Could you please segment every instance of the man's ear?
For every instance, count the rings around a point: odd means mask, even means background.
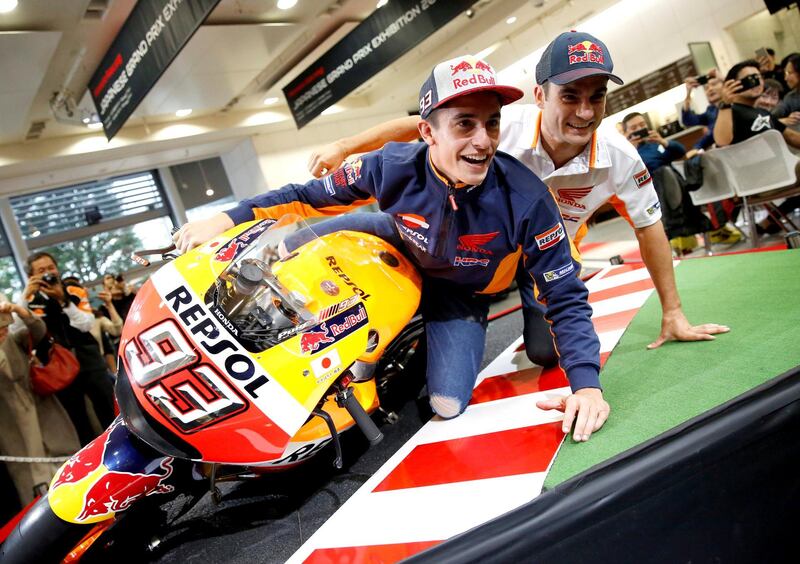
[[[533,93],[534,95],[535,103],[539,109],[544,110],[545,95],[543,87],[541,85],[535,84]]]
[[[433,128],[431,124],[427,121],[423,119],[418,124],[418,128],[420,135],[424,142],[430,146],[434,144],[435,142],[433,135]]]

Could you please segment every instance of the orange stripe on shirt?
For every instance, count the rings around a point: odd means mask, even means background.
[[[591,145],[589,161],[589,165],[588,165],[590,169],[594,167],[596,161],[597,151],[597,132],[595,131],[592,136],[591,141],[590,140]]]
[[[540,135],[542,122],[542,112],[540,112],[537,118],[537,122],[535,128],[534,136],[531,148],[536,149]]]
[[[608,201],[615,209],[631,226],[631,227],[635,227],[627,211],[625,203],[621,200],[614,194]]]
[[[492,279],[486,288],[477,293],[486,294],[493,294],[505,290],[511,284],[516,272],[519,259],[522,253],[522,247],[518,246],[517,250],[503,258],[498,266]]]

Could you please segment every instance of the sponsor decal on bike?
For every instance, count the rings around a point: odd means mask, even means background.
[[[302,461],[314,455],[319,450],[332,441],[332,437],[327,437],[317,441],[299,442],[292,442],[288,444],[285,453],[289,453],[281,459],[269,462],[264,465],[269,466],[288,466]]]
[[[581,218],[579,217],[581,216],[576,216],[568,214],[566,214],[562,212],[561,215],[563,220],[573,222],[579,222]]]
[[[237,236],[225,245],[216,253],[214,258],[216,261],[227,262],[232,260],[242,253],[247,247],[250,242],[264,231],[276,221],[271,219],[259,222]]]
[[[225,371],[219,380],[229,383],[236,391],[230,394],[222,387],[211,402],[204,402],[192,408],[200,413],[208,409],[212,413],[223,405],[212,402],[223,399],[220,395],[227,396],[223,401],[236,403],[236,392],[240,393],[288,434],[293,435],[307,419],[308,412],[288,391],[271,377],[236,340],[230,337],[216,318],[208,310],[192,289],[187,286],[174,264],[170,263],[157,272],[151,280],[166,306],[172,311],[187,331],[186,338],[216,366]],[[158,360],[151,366],[138,358],[141,336],[133,341],[138,343],[131,351],[127,345],[123,355],[130,374],[139,381],[140,377],[154,379],[165,373],[163,363],[172,360],[172,356],[165,358],[163,354],[152,360]],[[180,368],[182,374],[201,384],[216,374],[205,368],[193,375],[190,371],[195,366],[188,362]],[[179,350],[172,354],[178,361],[188,353]],[[150,343],[147,350],[156,349],[155,343]],[[180,337],[173,336],[177,345]],[[203,421],[202,415],[196,421]],[[171,390],[164,390],[168,395]]]
[[[365,291],[358,287],[342,269],[338,264],[335,257],[331,256],[324,257],[334,273],[335,273],[343,280],[346,285],[351,287],[354,293],[359,296],[365,301],[370,297]]]
[[[565,232],[562,224],[559,223],[546,231],[535,236],[536,244],[540,250],[545,250],[554,246],[563,239],[566,237]]]
[[[569,264],[565,265],[554,270],[548,271],[543,273],[544,280],[548,283],[561,278],[573,272],[575,268],[574,263],[570,262]]]
[[[301,353],[313,353],[323,349],[367,324],[367,313],[364,305],[357,302],[356,306],[340,312],[301,334],[300,343]],[[336,305],[346,304],[349,300]],[[353,297],[358,301],[358,296]]]
[[[454,259],[453,265],[457,267],[461,266],[468,267],[474,266],[487,267],[491,259],[485,259],[470,257],[466,257],[456,256]]]
[[[342,369],[341,360],[338,352],[334,347],[327,352],[317,358],[311,360],[310,364],[312,371],[317,379],[318,384],[338,374]]]
[[[459,242],[457,249],[462,251],[466,251],[484,254],[493,255],[493,252],[482,247],[495,239],[499,235],[499,231],[490,233],[462,235],[458,237]]]
[[[121,419],[117,418],[105,432],[93,440],[86,446],[71,457],[63,464],[54,477],[50,487],[53,490],[64,484],[72,484],[78,482],[99,468],[103,462],[105,455],[106,446],[111,433],[121,424]]]
[[[173,491],[175,487],[163,483],[173,472],[171,456],[162,459],[152,473],[140,473],[109,471],[103,475],[85,494],[83,508],[76,521],[84,521],[109,515],[126,510],[137,500],[148,495],[167,493]]]
[[[315,352],[326,344],[331,344],[335,342],[334,338],[328,335],[328,331],[325,323],[324,322],[318,326],[321,330],[313,331],[309,331],[305,332],[300,335],[300,349],[301,353],[311,353]]]
[[[633,177],[636,183],[638,188],[640,188],[651,181],[651,177],[649,172],[646,168],[640,172],[635,174]]]
[[[320,283],[320,287],[327,295],[334,296],[338,295],[340,291],[339,287],[333,281],[329,280],[324,280]]]
[[[350,308],[356,304],[357,304],[360,298],[357,294],[347,299],[334,305],[321,310],[317,317],[321,321],[328,319],[340,312]]]

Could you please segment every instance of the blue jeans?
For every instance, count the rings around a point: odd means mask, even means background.
[[[425,325],[427,344],[427,384],[431,407],[441,418],[454,418],[465,410],[471,397],[483,355],[490,297],[472,293],[449,281],[425,276],[423,271],[423,284],[420,310]],[[344,230],[360,231],[378,236],[405,254],[405,246],[390,215],[382,213],[351,213],[315,224],[310,228],[318,235]]]

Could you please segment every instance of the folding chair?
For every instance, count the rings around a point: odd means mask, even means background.
[[[764,205],[769,213],[782,227],[781,217],[785,220],[796,230],[797,226],[773,205],[771,201],[800,194],[796,171],[800,159],[790,152],[781,133],[774,130],[769,130],[740,143],[706,152],[723,164],[736,195],[742,198],[744,214],[749,227],[752,245],[757,247],[757,232],[752,213],[752,206]]]

